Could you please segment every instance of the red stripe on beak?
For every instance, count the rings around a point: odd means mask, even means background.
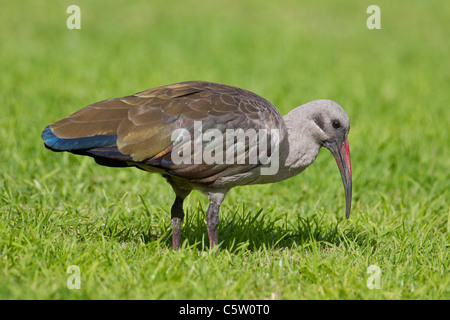
[[[351,162],[350,157],[350,153],[348,141],[346,138],[345,140],[342,148],[345,149],[341,151],[344,155],[345,162],[349,176],[349,179],[352,180]]]

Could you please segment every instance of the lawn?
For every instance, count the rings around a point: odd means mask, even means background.
[[[0,96],[2,100],[0,123],[0,193],[0,299],[450,299],[449,249],[450,231],[449,189],[450,173],[449,131],[450,43],[448,36],[448,1],[320,1],[161,1],[26,1],[4,1],[0,11]],[[231,189],[220,210],[219,238],[223,249],[216,255],[209,248],[205,219],[207,197],[194,191],[185,202],[186,218],[182,224],[183,248],[175,253],[171,247],[170,207],[175,197],[163,178],[130,168],[120,169],[97,166],[93,159],[45,150],[40,135],[45,126],[91,103],[185,80],[206,80],[246,88],[270,100],[284,114],[299,105],[322,97],[337,101],[347,112],[351,120],[350,143],[353,172],[353,209],[349,220],[345,219],[345,197],[339,171],[331,154],[323,148],[314,164],[299,176],[279,183]],[[66,8],[73,3],[81,8],[81,29],[68,30]],[[368,30],[366,8],[373,3],[381,8],[381,29]],[[75,275],[79,275],[80,290],[72,287]],[[79,273],[67,273],[69,266],[78,266]]]

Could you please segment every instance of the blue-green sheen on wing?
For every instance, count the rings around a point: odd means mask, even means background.
[[[93,149],[102,147],[106,146],[115,145],[117,140],[117,135],[100,135],[88,137],[70,138],[61,138],[55,135],[49,125],[43,131],[41,136],[46,146],[52,149],[59,151],[70,151],[88,149]]]

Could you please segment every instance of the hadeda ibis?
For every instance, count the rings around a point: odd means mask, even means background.
[[[261,96],[246,90],[226,85],[201,81],[189,81],[154,88],[128,96],[101,101],[90,105],[46,127],[42,133],[45,146],[52,151],[66,151],[76,154],[93,157],[98,164],[113,167],[135,167],[162,175],[172,187],[175,193],[175,200],[171,209],[171,221],[173,232],[173,247],[177,249],[181,243],[180,227],[184,216],[183,202],[192,190],[197,189],[208,195],[210,203],[206,215],[208,235],[211,247],[218,245],[219,208],[227,192],[235,186],[277,182],[298,175],[315,160],[322,146],[331,151],[338,165],[345,189],[346,203],[346,218],[350,216],[352,187],[351,164],[347,137],[350,127],[349,117],[340,105],[330,100],[315,100],[295,108],[283,117],[275,106]]]

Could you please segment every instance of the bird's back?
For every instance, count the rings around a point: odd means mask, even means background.
[[[211,184],[219,178],[234,175],[248,171],[261,163],[210,163],[196,154],[199,150],[194,147],[190,148],[190,160],[202,159],[189,163],[176,163],[172,156],[178,140],[172,135],[178,128],[194,137],[200,126],[202,134],[212,129],[224,137],[229,129],[235,130],[240,129],[244,131],[265,129],[270,133],[271,129],[279,130],[281,139],[285,138],[285,129],[283,119],[280,113],[269,101],[249,91],[226,85],[200,81],[190,81],[160,87],[148,90],[129,96],[101,101],[88,106],[61,120],[46,127],[41,135],[46,147],[54,151],[66,151],[93,157],[99,164],[109,166],[134,166],[150,171],[155,170],[171,176],[201,184]],[[247,158],[251,148],[255,146],[247,139],[241,150]],[[207,140],[200,142],[200,152],[204,152],[212,142]],[[225,137],[223,143],[224,151],[227,147]]]

